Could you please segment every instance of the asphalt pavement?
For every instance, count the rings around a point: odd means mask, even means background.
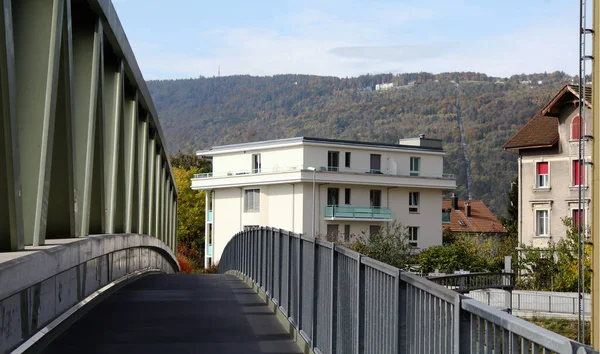
[[[257,354],[262,353],[294,354],[302,352],[275,316],[257,294],[240,279],[231,275],[199,275],[176,274],[172,275],[149,275],[129,284],[104,300],[71,326],[45,349],[43,353],[178,353],[216,353],[220,354],[239,353]]]

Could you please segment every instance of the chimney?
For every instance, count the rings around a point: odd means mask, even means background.
[[[453,193],[451,197],[452,203],[452,209],[457,210],[458,210],[458,196],[457,196]]]
[[[466,204],[465,202],[466,215],[467,217],[471,217],[471,205],[468,201]]]

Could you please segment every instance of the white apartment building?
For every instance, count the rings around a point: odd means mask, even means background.
[[[214,147],[208,150],[196,152],[198,156],[212,159],[213,173],[197,175],[191,181],[192,190],[206,190],[206,237],[205,260],[207,264],[217,263],[227,243],[238,231],[257,226],[268,226],[311,235],[329,235],[347,241],[361,234],[373,234],[388,222],[398,220],[408,228],[413,246],[420,248],[441,244],[442,226],[442,191],[456,189],[454,176],[443,173],[443,159],[445,155],[440,140],[421,138],[400,140],[400,144],[385,144],[303,137]]]
[[[518,153],[519,197],[519,244],[541,248],[546,247],[550,239],[555,242],[565,237],[567,230],[562,221],[565,217],[572,217],[573,221],[588,224],[591,205],[591,166],[592,142],[590,138],[592,131],[592,118],[590,101],[591,89],[586,86],[583,113],[584,120],[579,116],[579,86],[567,85],[516,134],[504,145],[505,149]],[[583,138],[583,160],[579,160],[579,136]],[[579,206],[580,184],[582,197],[581,210]]]

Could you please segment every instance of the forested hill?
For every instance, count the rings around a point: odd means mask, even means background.
[[[424,134],[428,137],[443,139],[447,156],[445,160],[445,172],[456,174],[459,195],[466,198],[465,164],[460,145],[460,137],[455,100],[455,83],[459,83],[459,98],[473,182],[472,198],[482,200],[498,215],[504,215],[509,185],[517,173],[516,156],[502,150],[501,145],[519,129],[566,83],[571,82],[571,77],[561,72],[546,74],[516,75],[510,78],[494,78],[478,72],[433,74],[428,73],[369,75],[352,78],[325,77],[308,75],[280,75],[268,77],[235,76],[178,80],[149,81],[148,85],[156,105],[171,153],[195,151],[219,144],[239,143],[288,137],[305,136],[397,143],[398,139]],[[375,91],[375,84],[394,83],[394,88],[383,91]]]

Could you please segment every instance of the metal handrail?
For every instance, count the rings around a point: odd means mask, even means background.
[[[261,227],[236,234],[226,246],[218,266],[220,274],[232,271],[243,274],[264,290],[315,353],[470,353],[496,352],[513,353],[538,352],[543,349],[561,354],[574,353],[597,353],[589,347],[480,303],[426,279],[403,271],[327,241],[278,229]]]
[[[515,273],[491,273],[485,272],[483,273],[453,274],[440,276],[432,276],[428,277],[429,280],[436,283],[449,288],[460,293],[467,293],[474,290],[487,289],[492,289],[490,288],[512,290],[515,286]]]

